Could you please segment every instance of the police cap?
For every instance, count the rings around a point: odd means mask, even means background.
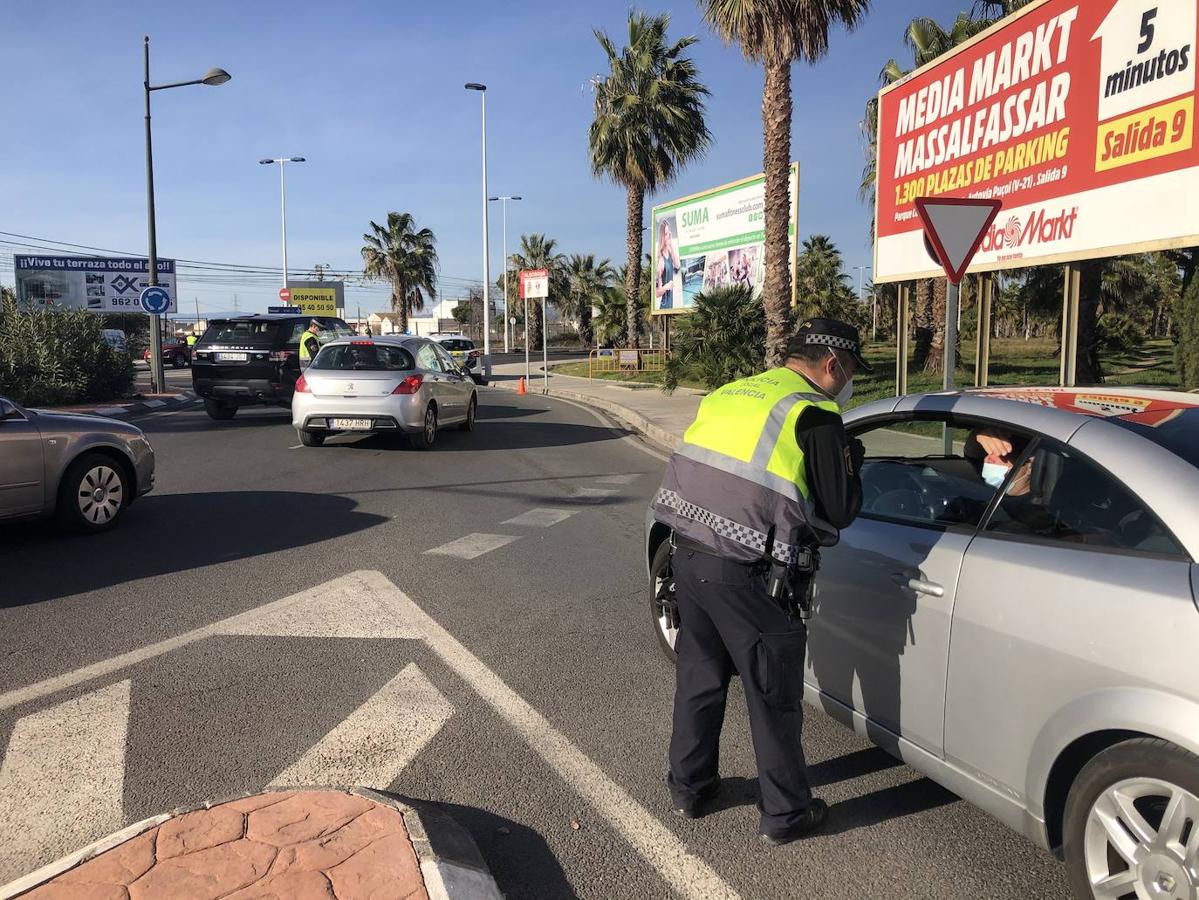
[[[862,353],[860,336],[857,328],[847,323],[831,318],[816,317],[804,320],[788,343],[787,356],[796,355],[809,346],[823,346],[849,353],[854,359],[859,369],[869,373],[873,372],[872,366],[867,362]]]

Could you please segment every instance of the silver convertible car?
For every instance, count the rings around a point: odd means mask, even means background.
[[[24,408],[4,398],[0,398],[0,522],[55,514],[63,524],[80,531],[95,532],[111,527],[134,500],[154,488],[155,456],[145,434],[133,424],[94,415],[58,413]]]
[[[362,433],[406,434],[417,449],[431,449],[439,429],[453,424],[466,431],[474,431],[478,404],[474,381],[467,370],[459,366],[440,343],[413,336],[338,339],[325,345],[297,381],[292,402],[293,424],[304,446],[321,446],[327,436],[341,432]]]
[[[1199,520],[1199,395],[1121,388],[1113,389],[987,389],[893,398],[854,409],[845,417],[848,430],[865,444],[862,514],[823,555],[816,609],[811,619],[804,699],[1065,860],[1077,898],[1199,898]],[[671,654],[680,623],[670,594],[667,530],[650,519],[646,533],[653,623],[663,648]],[[1011,445],[999,471],[979,443],[980,436]]]

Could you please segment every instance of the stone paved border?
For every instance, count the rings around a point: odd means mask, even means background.
[[[0,900],[23,897],[33,900],[123,897],[240,897],[243,891],[257,898],[321,898],[335,900],[391,895],[419,900],[502,900],[502,896],[468,832],[433,806],[415,806],[374,790],[314,787],[278,789],[185,807],[136,823],[0,888]]]
[[[94,414],[114,418],[125,418],[147,413],[173,411],[190,405],[198,401],[199,397],[193,391],[184,391],[176,394],[166,394],[140,401],[123,402],[119,404],[105,405],[96,404],[59,407],[40,407],[49,412]]]

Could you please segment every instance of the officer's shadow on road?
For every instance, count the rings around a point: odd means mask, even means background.
[[[356,501],[339,495],[277,491],[217,491],[187,494],[147,495],[130,507],[113,529],[96,535],[78,535],[61,532],[50,521],[0,526],[1,608],[31,604],[152,577],[176,574],[181,579],[203,578],[202,567],[254,558],[279,551],[312,545],[389,522],[385,517],[358,511]],[[172,587],[168,581],[154,586],[155,593],[169,593]]]

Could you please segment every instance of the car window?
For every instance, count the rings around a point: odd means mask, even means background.
[[[463,339],[445,339],[440,341],[441,345],[450,351],[468,351],[475,348],[471,341]]]
[[[441,365],[438,358],[433,344],[429,343],[422,343],[419,347],[416,353],[416,361],[419,368],[427,370],[437,371],[441,371]]]
[[[254,346],[269,345],[280,328],[280,323],[273,321],[218,321],[210,325],[200,342],[206,344],[236,344]]]
[[[889,423],[853,433],[865,446],[865,459],[861,473],[863,492],[862,515],[932,525],[960,525],[977,526],[997,491],[981,477],[981,461],[976,452],[968,453],[977,444],[972,438],[974,430],[931,421],[906,421]],[[950,449],[946,453],[946,435]]]
[[[364,371],[406,371],[415,368],[415,362],[409,352],[401,347],[372,343],[363,341],[349,344],[337,344],[324,347],[313,360],[311,367],[318,370]]]
[[[438,357],[443,369],[448,372],[456,372],[458,369],[458,365],[449,354],[447,350],[442,345],[434,345]]]
[[[1003,497],[988,521],[985,530],[991,533],[1028,536],[1058,541],[1072,545],[1181,555],[1182,550],[1153,513],[1119,482],[1095,464],[1067,448],[1043,442],[1017,465],[1008,479]]]

